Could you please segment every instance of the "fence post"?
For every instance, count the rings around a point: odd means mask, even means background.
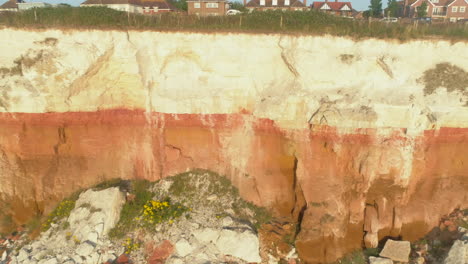
[[[35,22],[37,22],[37,17],[36,10],[34,7],[34,12]]]
[[[283,17],[281,14],[280,21],[280,27],[282,30],[283,26]]]
[[[242,26],[242,15],[238,16],[240,17],[239,24],[239,28],[243,27]]]

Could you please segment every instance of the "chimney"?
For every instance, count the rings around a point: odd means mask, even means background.
[[[244,8],[246,6],[247,2],[247,0],[243,0],[243,2]]]
[[[304,6],[308,7],[307,6],[307,0],[304,0]]]
[[[338,2],[338,0],[335,0],[335,2]]]

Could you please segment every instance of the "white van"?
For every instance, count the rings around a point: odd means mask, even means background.
[[[380,20],[382,22],[393,23],[398,22],[398,18],[394,17],[386,17]]]
[[[226,14],[227,15],[234,15],[241,14],[242,12],[238,10],[234,9],[231,9],[227,11]]]

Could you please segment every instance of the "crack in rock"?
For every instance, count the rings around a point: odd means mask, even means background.
[[[283,61],[289,70],[295,77],[296,78],[298,78],[300,75],[296,69],[295,66],[290,63],[287,57],[285,49],[281,44],[282,38],[281,36],[278,41],[278,46],[281,50],[281,57]]]

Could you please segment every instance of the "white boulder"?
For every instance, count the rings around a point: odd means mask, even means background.
[[[17,259],[17,261],[21,262],[26,260],[27,258],[28,260],[29,255],[27,251],[25,249],[21,249],[16,259]]]
[[[95,247],[90,244],[85,242],[79,245],[75,252],[80,256],[86,257],[89,256],[93,252],[94,248]]]
[[[445,260],[444,259],[444,264],[464,264],[468,263],[468,243],[465,242],[461,240],[457,240],[452,246]]]
[[[93,233],[97,232],[98,237],[105,235],[116,225],[119,220],[122,207],[125,202],[125,198],[123,194],[117,187],[114,187],[98,191],[88,190],[81,194],[76,202],[75,207],[72,211],[68,219],[71,230],[75,230],[73,234],[78,240],[82,241],[87,240],[90,235],[92,239],[95,240]]]
[[[379,255],[382,257],[388,258],[393,260],[394,261],[407,262],[409,261],[409,257],[411,250],[411,246],[409,241],[395,241],[390,239],[388,240],[387,240],[383,249]]]
[[[213,242],[214,243],[218,239],[220,235],[220,231],[215,229],[209,228],[205,228],[200,230],[195,230],[193,233],[194,237],[200,242],[205,243]]]
[[[180,239],[175,245],[176,252],[178,256],[183,257],[184,257],[192,253],[194,249],[194,248],[187,240],[183,239]]]
[[[216,246],[222,254],[226,255],[230,255],[249,262],[262,262],[259,254],[259,241],[257,236],[253,232],[249,231],[238,232],[231,230],[221,230],[219,237],[216,242]]]

